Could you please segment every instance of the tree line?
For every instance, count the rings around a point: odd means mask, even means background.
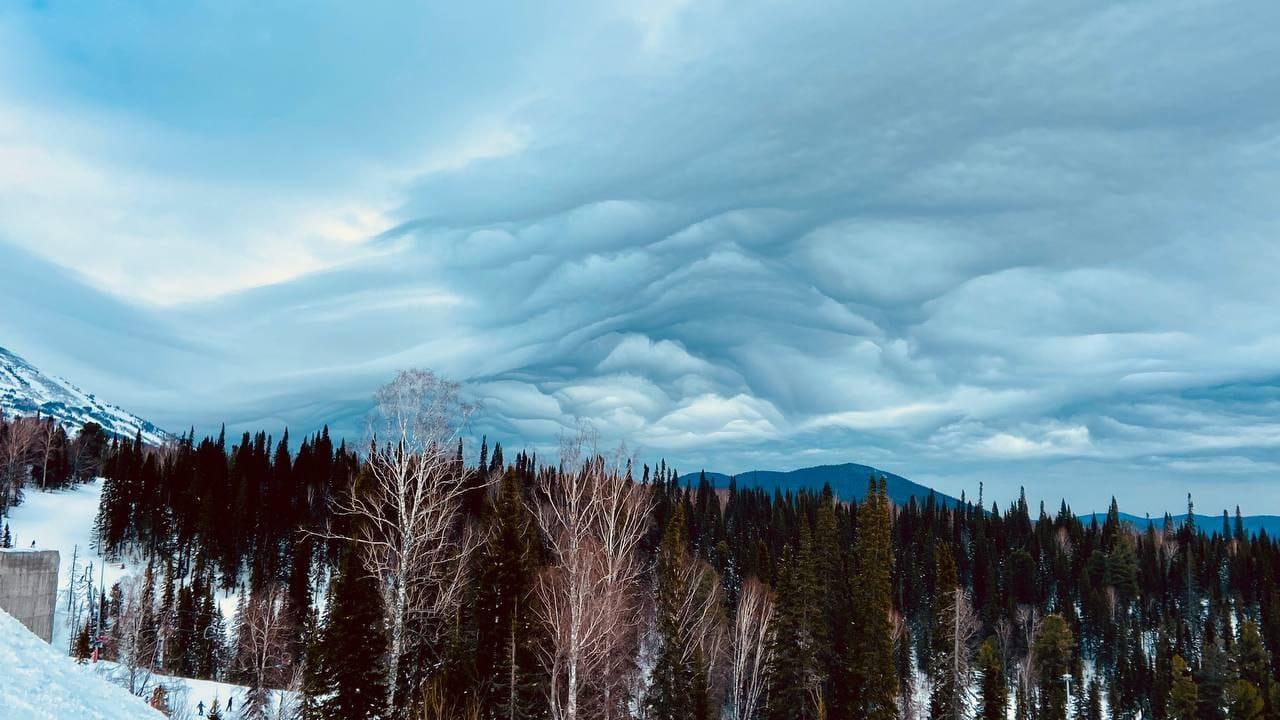
[[[105,454],[108,435],[98,423],[88,422],[71,438],[64,427],[48,416],[16,417],[7,418],[0,412],[0,517],[6,515],[9,508],[20,503],[24,487],[36,487],[42,490],[65,488],[74,483],[87,481],[99,474],[101,461]]]
[[[237,681],[253,688],[243,717],[266,716],[268,688],[293,688],[300,718],[587,718],[819,720],[825,718],[1153,718],[1230,720],[1280,717],[1280,598],[1276,584],[1280,553],[1266,533],[1246,534],[1238,512],[1213,528],[1166,518],[1137,528],[1121,521],[1114,501],[1104,519],[1080,518],[1064,503],[1052,514],[1020,497],[1005,508],[982,501],[890,503],[882,480],[872,478],[862,499],[836,498],[829,488],[787,492],[683,482],[667,464],[638,465],[623,452],[603,453],[585,436],[565,445],[554,465],[522,451],[509,461],[485,440],[469,462],[459,436],[470,411],[454,385],[428,373],[410,371],[379,393],[379,434],[359,453],[319,432],[292,451],[288,436],[243,435],[238,443],[188,434],[168,448],[147,448],[137,438],[113,440],[104,453],[105,483],[97,530],[103,552],[145,558],[149,568],[140,581],[98,597],[108,652],[132,667]],[[217,613],[217,596],[233,588],[243,591],[233,618]]]

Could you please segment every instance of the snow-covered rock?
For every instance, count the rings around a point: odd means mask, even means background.
[[[0,698],[0,715],[8,720],[162,720],[164,716],[122,688],[107,682],[85,666],[78,665],[33,634],[7,613],[0,611]]]
[[[53,418],[73,435],[88,421],[98,422],[107,432],[131,437],[140,431],[144,441],[153,444],[163,444],[170,436],[151,423],[127,412],[116,406],[105,403],[62,378],[50,377],[21,357],[0,346],[0,409],[8,418],[15,415],[28,416],[38,414]]]

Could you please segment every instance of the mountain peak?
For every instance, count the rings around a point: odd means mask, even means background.
[[[937,503],[949,507],[957,505],[958,500],[895,474],[870,466],[849,462],[840,464],[816,466],[787,471],[757,470],[745,471],[732,476],[721,473],[705,471],[709,482],[718,487],[727,486],[731,478],[735,479],[739,488],[758,487],[768,490],[793,491],[804,490],[819,491],[825,485],[830,485],[835,496],[843,500],[862,500],[866,495],[869,477],[886,478],[889,500],[898,505],[905,505],[913,498],[919,503],[924,503],[931,494]],[[702,472],[696,472],[681,476],[681,482],[696,482]]]
[[[76,432],[87,422],[97,422],[107,433],[132,437],[140,432],[145,442],[158,445],[167,441],[171,436],[153,424],[114,405],[104,403],[91,393],[87,393],[63,378],[46,375],[27,360],[0,346],[0,410],[6,417],[39,415],[52,418],[70,433]]]

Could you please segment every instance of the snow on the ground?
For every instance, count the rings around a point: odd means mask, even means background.
[[[90,483],[67,490],[44,492],[32,488],[24,489],[22,504],[10,509],[9,524],[15,548],[30,548],[56,550],[60,553],[59,593],[55,611],[53,645],[66,654],[70,649],[70,640],[74,635],[67,623],[69,613],[67,595],[71,580],[71,566],[74,553],[80,574],[92,562],[95,587],[105,571],[105,588],[109,591],[113,584],[132,574],[141,575],[142,569],[136,564],[104,561],[91,547],[92,532],[104,480],[99,478]]]
[[[104,480],[99,477],[92,482],[65,490],[46,492],[31,488],[24,490],[24,503],[10,509],[8,519],[15,548],[34,549],[58,550],[60,554],[59,592],[55,611],[53,649],[57,654],[70,655],[70,641],[74,634],[69,625],[68,591],[72,577],[71,568],[73,552],[77,558],[78,573],[82,576],[88,564],[92,562],[95,587],[105,571],[105,587],[109,594],[112,585],[130,576],[142,577],[146,560],[126,557],[123,561],[107,562],[92,548],[93,530]],[[215,697],[224,709],[228,699],[233,698],[235,712],[223,714],[228,718],[236,718],[245,693],[245,688],[227,683],[155,675],[148,689],[159,683],[168,689],[174,719],[195,718],[201,702],[206,714]],[[219,592],[218,603],[229,631],[238,601],[238,593]],[[103,662],[92,666],[90,670],[105,680],[118,673],[114,663]],[[279,703],[281,696],[273,693],[273,703]],[[290,701],[295,696],[284,694],[285,702]],[[9,720],[9,715],[0,714],[3,720]]]
[[[151,708],[142,700],[97,676],[93,671],[76,663],[45,643],[5,612],[0,611],[0,696],[0,714],[7,720],[161,720],[164,716]]]
[[[149,678],[144,694],[149,696],[152,689],[158,686],[165,688],[171,720],[196,720],[208,714],[213,702],[217,701],[222,712],[222,717],[228,720],[238,719],[247,691],[246,687],[217,681],[181,678],[155,674]],[[285,691],[270,691],[267,718],[292,718],[300,697],[297,693]],[[86,666],[105,681],[113,681],[123,675],[125,671],[113,662],[104,661]],[[231,711],[227,710],[229,700],[231,704]]]

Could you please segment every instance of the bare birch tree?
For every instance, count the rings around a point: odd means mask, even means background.
[[[610,467],[595,451],[588,438],[581,435],[563,449],[560,471],[543,475],[541,490],[545,501],[536,516],[552,554],[552,564],[540,577],[536,588],[540,616],[550,634],[542,656],[549,675],[549,707],[554,720],[576,720],[581,717],[610,718],[627,690],[627,670],[632,666],[641,614],[639,587],[644,568],[636,553],[648,525],[650,505],[647,489],[633,483],[629,473],[617,466]]]
[[[148,605],[153,600],[144,592],[142,580],[136,577],[128,577],[121,581],[121,604],[119,613],[108,636],[108,655],[116,660],[118,665],[111,675],[113,680],[136,696],[142,696],[149,687],[154,669],[158,664],[160,650],[153,609]]]
[[[38,440],[39,432],[38,423],[28,418],[15,417],[5,422],[0,422],[0,515],[17,500],[23,484],[29,472],[31,456]]]
[[[900,720],[916,720],[919,714],[915,693],[915,685],[912,672],[907,672],[905,677],[900,677],[897,702]],[[893,639],[895,654],[901,652],[910,657],[912,653],[910,648],[912,641],[911,629],[904,616],[898,610],[892,610],[890,614],[890,626]]]
[[[54,449],[58,426],[52,418],[45,418],[37,415],[35,422],[36,429],[35,438],[35,445],[41,455],[41,464],[40,487],[41,491],[46,490],[48,485],[48,464],[50,456]]]
[[[409,650],[437,647],[440,635],[463,599],[469,560],[483,540],[479,532],[466,520],[463,500],[484,482],[482,473],[468,476],[453,453],[462,428],[476,407],[460,399],[460,387],[428,370],[405,370],[377,392],[372,445],[365,471],[352,490],[334,500],[334,511],[348,523],[344,535],[329,534],[355,543],[363,552],[366,569],[381,582],[390,634],[388,707],[394,716],[404,715],[420,690],[401,670],[405,655]],[[428,675],[433,667],[413,668]]]
[[[275,583],[249,599],[242,617],[238,618],[236,669],[247,682],[248,688],[241,712],[242,718],[264,718],[270,709],[269,689],[279,689],[292,679],[288,671],[292,662],[290,630],[293,626],[288,616],[287,595],[283,587]]]
[[[708,563],[685,552],[675,568],[674,588],[676,592],[673,610],[672,636],[666,639],[680,652],[676,657],[679,667],[690,667],[698,663],[709,683],[714,685],[718,679],[726,638],[726,633],[722,607],[723,596],[718,575]]]
[[[967,715],[971,699],[972,661],[975,643],[981,624],[974,610],[966,589],[958,587],[949,592],[939,594],[939,600],[945,603],[940,614],[946,618],[945,637],[947,647],[932,658],[934,681],[934,695],[931,701],[934,707],[944,709],[952,720],[963,720]]]
[[[749,578],[742,587],[732,630],[730,674],[730,720],[751,720],[755,716],[768,681],[768,672],[773,659],[772,641],[775,604],[770,589],[756,578]]]

